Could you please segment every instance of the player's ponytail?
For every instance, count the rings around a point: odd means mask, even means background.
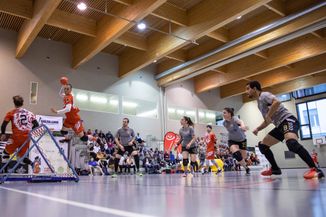
[[[190,117],[186,116],[182,117],[185,119],[188,125],[194,127],[194,123],[192,121]]]

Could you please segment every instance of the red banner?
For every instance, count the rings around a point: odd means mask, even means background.
[[[167,132],[164,137],[164,151],[170,152],[172,149],[174,145],[177,138],[177,135],[173,132]]]

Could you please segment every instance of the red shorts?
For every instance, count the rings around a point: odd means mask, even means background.
[[[206,152],[206,159],[209,160],[214,160],[215,159],[214,152],[215,151],[210,151]]]
[[[70,120],[66,118],[64,121],[63,125],[65,128],[69,128],[73,130],[76,134],[78,134],[84,131],[84,129],[82,121],[80,119],[74,120]]]
[[[23,145],[28,138],[28,134],[24,135],[13,135],[12,139],[13,141],[13,142],[8,144],[5,149],[7,153],[12,154],[20,147]],[[23,156],[26,152],[28,150],[30,141],[28,141],[26,145],[19,151],[18,155],[19,157],[23,157]]]

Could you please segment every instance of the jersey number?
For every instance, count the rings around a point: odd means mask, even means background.
[[[26,126],[28,124],[27,120],[27,116],[25,114],[21,114],[20,117],[20,121],[22,125]]]

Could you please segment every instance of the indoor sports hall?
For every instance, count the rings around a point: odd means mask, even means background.
[[[66,217],[70,216],[89,217],[220,217],[259,216],[316,217],[326,216],[326,77],[326,1],[322,0],[0,0],[0,217]]]

